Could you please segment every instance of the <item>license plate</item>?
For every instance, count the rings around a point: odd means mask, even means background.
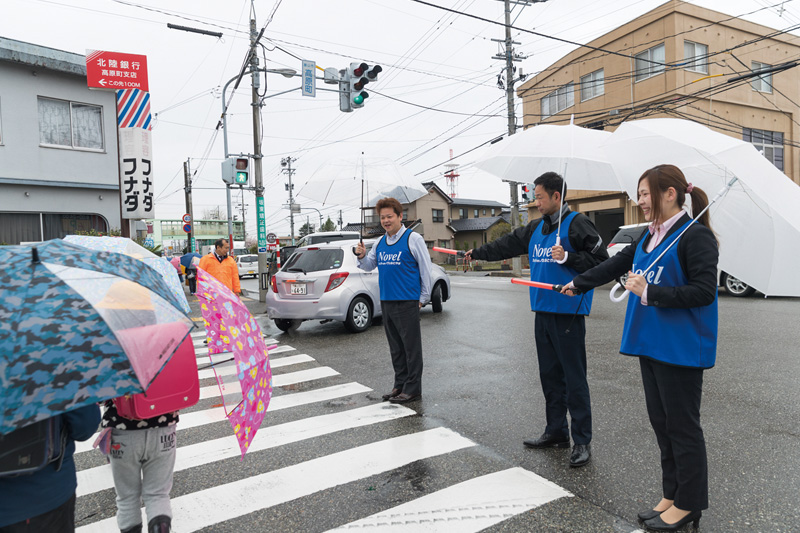
[[[255,274],[255,271],[254,270],[250,270],[249,269],[248,274]]]
[[[290,287],[290,294],[297,295],[305,295],[306,293],[306,285],[304,284],[291,284]]]

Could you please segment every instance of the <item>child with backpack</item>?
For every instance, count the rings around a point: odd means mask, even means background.
[[[0,533],[31,533],[38,532],[59,533],[74,533],[75,507],[77,480],[74,459],[75,441],[85,441],[93,435],[100,421],[100,409],[93,404],[58,415],[58,420],[46,420],[36,424],[43,424],[44,429],[42,435],[48,438],[29,442],[28,446],[40,446],[42,450],[33,450],[14,442],[14,432],[4,436],[0,441],[0,454],[5,455],[9,448],[13,448],[16,457],[45,457],[43,464],[32,472],[7,475],[0,473]],[[46,441],[56,442],[58,447],[46,446]],[[51,430],[58,435],[48,435]]]
[[[142,420],[126,418],[120,415],[113,401],[109,399],[106,403],[101,427],[110,429],[111,435],[109,457],[116,491],[117,517],[118,527],[122,533],[142,533],[143,527],[140,509],[143,501],[148,521],[147,533],[170,533],[172,514],[170,500],[176,452],[176,425],[179,419],[177,411]]]

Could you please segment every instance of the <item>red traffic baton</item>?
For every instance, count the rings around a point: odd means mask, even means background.
[[[512,278],[511,281],[512,283],[517,284],[524,285],[536,288],[555,291],[560,293],[564,286],[559,284],[552,284],[540,282],[532,281],[524,279],[518,278]],[[576,288],[572,288],[569,290],[575,294],[580,294],[581,291]]]
[[[459,257],[464,257],[466,253],[465,251],[456,250],[452,249],[437,247],[433,246],[432,249],[433,251],[438,252],[445,253],[458,256]]]

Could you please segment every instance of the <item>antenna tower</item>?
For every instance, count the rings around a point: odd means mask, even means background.
[[[459,175],[456,171],[459,165],[452,162],[453,156],[453,150],[451,149],[449,150],[451,162],[444,165],[448,170],[445,172],[444,176],[447,180],[448,184],[449,196],[454,199],[457,195],[457,183]]]

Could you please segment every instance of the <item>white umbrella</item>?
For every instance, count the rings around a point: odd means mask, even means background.
[[[548,171],[560,172],[571,189],[580,190],[623,191],[614,168],[601,148],[602,144],[610,138],[611,134],[607,132],[570,125],[538,125],[511,136],[500,143],[493,145],[475,162],[475,166],[502,179],[519,182],[532,182],[538,177]],[[560,245],[560,217],[556,243]],[[560,198],[563,204],[563,190]]]
[[[325,162],[314,172],[298,194],[326,205],[348,205],[362,207],[372,206],[381,198],[392,197],[404,204],[412,202],[427,194],[427,190],[410,172],[389,158],[362,157],[351,159],[335,159]],[[365,205],[364,194],[368,200]]]
[[[609,138],[604,147],[630,197],[635,200],[638,181],[644,171],[660,164],[674,164],[684,172],[688,181],[703,189],[712,198],[734,178],[738,178],[724,196],[709,209],[712,227],[720,242],[719,268],[767,295],[782,296],[800,296],[800,278],[793,273],[797,252],[800,248],[800,216],[795,208],[800,202],[800,188],[762,156],[751,144],[711,130],[703,125],[682,119],[645,119],[623,123]]]

